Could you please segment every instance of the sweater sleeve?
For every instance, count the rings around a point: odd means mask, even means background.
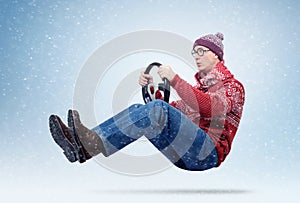
[[[211,92],[206,92],[202,91],[195,87],[194,87],[181,78],[177,74],[170,83],[172,87],[176,90],[178,94],[185,102],[189,106],[200,113],[201,117],[208,118],[219,116],[223,116],[231,110],[231,104],[230,100],[226,96],[226,88],[224,84],[218,86],[221,87],[215,87],[216,90]]]

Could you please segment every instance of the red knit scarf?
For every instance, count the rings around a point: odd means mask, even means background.
[[[224,61],[220,61],[210,72],[205,75],[201,77],[202,74],[201,73],[197,73],[195,74],[195,78],[197,82],[198,83],[196,87],[199,89],[207,89],[212,86],[216,84],[221,81],[223,81],[229,78],[231,78],[234,76],[231,73],[224,64]]]

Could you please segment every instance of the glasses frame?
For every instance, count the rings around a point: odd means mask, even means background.
[[[199,48],[196,50],[193,49],[191,52],[191,53],[194,58],[197,53],[198,56],[202,56],[207,52],[212,50],[209,49],[205,49]]]

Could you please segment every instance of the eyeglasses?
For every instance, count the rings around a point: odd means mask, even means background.
[[[205,50],[201,48],[199,48],[196,50],[193,49],[191,53],[193,57],[194,55],[194,58],[196,54],[199,56],[203,56],[205,52],[212,51],[208,49],[209,50]]]

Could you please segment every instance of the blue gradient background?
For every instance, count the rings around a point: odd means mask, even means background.
[[[1,198],[7,202],[49,202],[70,200],[74,202],[87,201],[123,201],[127,199],[133,202],[146,201],[208,201],[239,202],[242,197],[244,201],[266,202],[294,201],[299,190],[300,150],[299,102],[300,28],[299,1],[252,1],[247,3],[238,1],[59,1],[44,0],[40,1],[8,1],[0,0],[0,119],[0,188]],[[224,164],[219,168],[200,173],[185,172],[175,168],[171,168],[159,174],[139,178],[124,176],[111,172],[92,161],[83,165],[69,164],[51,138],[48,128],[48,116],[53,113],[60,114],[65,120],[66,110],[72,107],[74,85],[81,68],[89,56],[103,44],[123,34],[141,30],[159,30],[172,32],[185,37],[193,41],[201,35],[220,31],[224,33],[225,57],[226,63],[238,79],[244,83],[246,90],[246,103],[241,125],[233,145],[232,152]],[[219,190],[244,190],[243,194],[223,193]],[[166,191],[159,194],[157,190]]]

